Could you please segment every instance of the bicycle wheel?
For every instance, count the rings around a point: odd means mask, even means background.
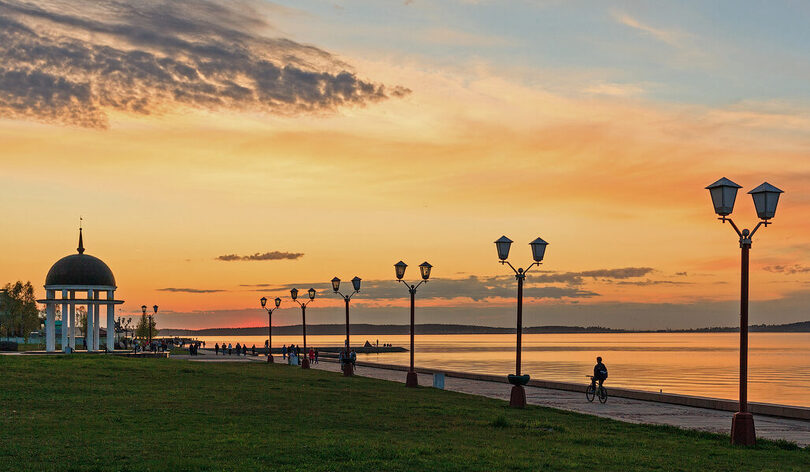
[[[586,397],[589,402],[593,402],[593,401],[595,397],[595,389],[593,385],[589,385],[586,390]]]
[[[603,387],[599,387],[599,392],[598,390],[599,397],[599,401],[604,404],[607,400],[608,395],[607,394],[607,390]]]

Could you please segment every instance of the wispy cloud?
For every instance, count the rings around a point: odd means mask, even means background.
[[[644,87],[638,84],[622,83],[600,82],[600,83],[589,85],[583,91],[588,94],[618,97],[624,97],[637,96],[643,94],[645,90]]]
[[[618,279],[625,279],[646,276],[655,270],[650,267],[624,267],[626,268],[606,269],[600,269],[572,272],[548,272],[544,271],[533,275],[529,280],[529,284],[541,282],[546,283],[566,283],[574,285],[583,285],[583,278]]]
[[[683,281],[661,280],[657,280],[645,279],[647,280],[635,281],[628,281],[624,280],[615,282],[618,285],[649,286],[662,285],[692,285],[695,283]]]
[[[627,267],[612,269],[601,269],[573,272],[540,272],[529,275],[524,290],[525,296],[529,298],[548,299],[570,299],[598,297],[599,293],[581,288],[585,278],[598,278],[602,280],[625,280],[644,276],[649,274],[655,270],[648,267]],[[421,290],[420,299],[451,299],[464,298],[476,301],[498,298],[514,297],[515,283],[514,277],[509,275],[487,276],[470,276],[463,278],[454,279],[444,278],[432,278]],[[362,280],[361,292],[375,299],[399,299],[407,296],[407,290],[392,280]],[[255,288],[259,291],[288,291],[292,288],[313,287],[321,293],[332,291],[329,282],[308,282],[278,285],[266,283],[239,285],[243,287]]]
[[[799,264],[795,264],[791,265],[773,265],[762,267],[766,271],[776,273],[781,273],[785,274],[790,275],[801,273],[810,273],[810,267]]]
[[[513,276],[500,276],[486,277],[471,276],[461,279],[454,279],[434,278],[421,288],[420,299],[448,299],[464,298],[476,301],[482,301],[492,298],[514,297],[515,283]],[[404,287],[392,280],[363,280],[361,286],[361,293],[372,299],[398,299],[408,297],[408,292]],[[530,298],[547,298],[551,299],[574,298],[588,298],[598,296],[597,293],[575,287],[539,286],[525,286],[524,295]],[[320,293],[330,293],[332,289],[329,283],[311,283],[302,283],[278,285],[260,291],[280,291],[287,292],[292,288],[313,287]],[[365,298],[361,296],[358,300]]]
[[[342,106],[358,105],[404,95],[411,91],[399,86],[390,87],[358,78],[350,67],[326,51],[285,38],[270,38],[263,35],[271,27],[258,5],[247,1],[219,2],[204,0],[164,0],[144,2],[100,1],[65,2],[57,0],[32,4],[25,2],[0,0],[0,116],[99,128],[108,127],[108,110],[139,114],[160,113],[177,105],[213,110],[251,110],[279,114],[326,111]]]
[[[613,11],[611,14],[615,20],[621,24],[645,33],[654,38],[671,46],[678,47],[682,45],[682,41],[684,37],[683,33],[676,31],[657,28],[647,24],[624,12]]]
[[[256,261],[279,260],[295,260],[304,256],[304,253],[297,253],[274,251],[256,254],[249,255],[228,254],[217,256],[215,260],[232,262],[233,261]]]
[[[185,293],[201,294],[210,293],[226,292],[229,290],[219,289],[206,289],[184,288],[179,288],[170,287],[166,288],[161,288],[156,290],[162,292]]]

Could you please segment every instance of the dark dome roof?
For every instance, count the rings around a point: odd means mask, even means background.
[[[71,285],[116,286],[115,278],[111,270],[102,260],[90,255],[81,253],[69,255],[63,258],[58,261],[52,266],[47,275],[45,285]]]

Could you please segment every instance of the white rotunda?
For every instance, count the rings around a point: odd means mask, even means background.
[[[122,304],[123,300],[115,300],[114,294],[117,287],[113,273],[103,261],[93,256],[84,253],[82,230],[80,227],[79,242],[76,254],[71,254],[57,261],[48,272],[45,283],[46,299],[37,301],[46,305],[46,351],[56,352],[55,314],[57,305],[61,305],[62,320],[61,343],[63,352],[73,352],[76,346],[76,306],[86,306],[87,319],[85,344],[88,352],[100,351],[100,308],[105,305],[107,318],[105,351],[110,352],[114,350],[115,305]]]

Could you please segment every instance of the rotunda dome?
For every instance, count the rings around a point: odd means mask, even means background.
[[[66,256],[57,261],[50,269],[46,277],[45,286],[116,286],[115,278],[110,268],[100,259],[90,255],[84,254],[83,239],[80,231],[78,253]]]

